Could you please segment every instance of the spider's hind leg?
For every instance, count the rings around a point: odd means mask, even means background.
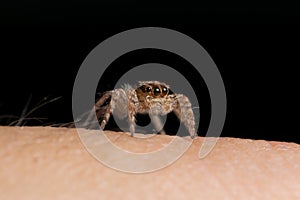
[[[94,108],[96,112],[97,121],[97,123],[100,118],[101,122],[100,120],[100,126],[102,130],[106,127],[105,126],[109,119],[110,118],[111,108],[112,93],[114,92],[110,91],[107,91],[109,92],[105,92],[98,100],[95,104]],[[105,105],[106,104],[108,105]]]
[[[102,130],[104,129],[112,113],[114,113],[118,118],[123,119],[126,115],[126,109],[124,109],[124,103],[126,106],[127,100],[126,102],[127,98],[125,91],[122,89],[116,89],[112,91],[107,95],[110,95],[110,98],[111,98],[109,103],[105,109],[103,116],[101,120],[100,126]],[[101,99],[104,98],[108,99],[109,97],[102,97],[96,104],[99,102],[100,107],[103,104]],[[97,117],[98,119],[101,117],[101,113],[99,116],[97,112]]]
[[[112,111],[112,108],[111,103],[110,103],[105,110],[105,112],[102,119],[101,118],[100,128],[103,130],[109,119]],[[99,119],[98,115],[97,116]]]
[[[99,122],[98,120],[103,116],[104,116],[105,122],[102,124],[103,121],[101,121],[101,128],[103,129],[105,126],[110,116],[110,113],[107,114],[108,111],[109,113],[110,107],[110,100],[112,93],[110,90],[109,92],[105,92],[97,101],[93,107],[94,108],[89,111],[89,114],[85,121],[85,127],[88,128],[96,128],[94,127],[98,126]],[[105,104],[108,102],[109,102],[107,106],[105,108]],[[95,111],[96,113],[96,122],[95,119]]]
[[[110,102],[105,109],[100,125],[100,126],[103,130],[105,126],[109,119],[111,115],[112,114],[113,114],[115,118],[113,119],[120,119],[122,120],[126,118],[130,112],[128,112],[128,107],[129,103],[128,102],[128,98],[125,90],[123,89],[116,89],[112,91],[111,92],[111,98]],[[135,121],[134,117],[133,119],[133,123]],[[134,111],[133,115],[133,117],[135,113]],[[97,116],[98,118],[100,117],[98,116]],[[134,108],[133,111],[135,110]]]

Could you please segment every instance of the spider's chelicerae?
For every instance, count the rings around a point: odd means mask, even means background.
[[[140,81],[138,86],[134,87],[127,85],[121,88],[105,92],[100,99],[96,102],[95,107],[97,118],[103,117],[101,122],[100,120],[100,126],[103,130],[109,119],[111,114],[121,119],[128,117],[129,125],[131,136],[133,136],[135,132],[135,116],[137,113],[144,114],[149,114],[152,123],[157,131],[164,133],[162,125],[159,116],[174,112],[175,114],[185,126],[189,132],[189,133],[192,138],[196,137],[194,116],[190,101],[185,95],[173,93],[168,85],[162,82],[156,81]],[[103,111],[103,105],[110,97],[110,101]]]

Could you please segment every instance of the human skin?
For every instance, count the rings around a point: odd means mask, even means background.
[[[199,159],[198,153],[204,138],[198,136],[187,151],[175,162],[169,166],[153,172],[137,174],[125,173],[109,168],[101,163],[88,153],[78,136],[76,129],[66,128],[36,127],[0,127],[0,199],[300,199],[300,145],[293,143],[231,138],[220,138],[212,151],[203,159]],[[118,146],[136,151],[147,151],[159,148],[176,136],[163,135],[148,138],[144,140],[129,136],[121,132],[104,131],[106,135]]]

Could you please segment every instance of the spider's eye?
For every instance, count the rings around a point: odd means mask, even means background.
[[[146,87],[145,91],[147,92],[151,92],[151,87]]]
[[[157,87],[155,87],[153,92],[154,92],[155,97],[156,96],[160,95],[160,89]]]
[[[167,94],[168,90],[166,87],[163,87],[162,89],[162,93],[165,94]]]

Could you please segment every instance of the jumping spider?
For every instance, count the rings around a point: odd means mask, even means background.
[[[196,137],[194,115],[189,98],[182,94],[176,94],[172,92],[167,84],[157,81],[140,81],[137,87],[131,87],[130,85],[126,85],[122,88],[105,92],[100,99],[96,102],[94,107],[96,111],[96,114],[98,119],[103,115],[102,122],[100,119],[100,126],[103,130],[107,122],[112,114],[121,119],[128,117],[129,125],[131,136],[133,136],[135,132],[135,118],[136,114],[148,114],[156,130],[164,133],[162,124],[158,115],[165,115],[173,111],[177,117],[184,124],[192,138]],[[103,106],[108,99],[110,99],[110,101],[103,111]]]

